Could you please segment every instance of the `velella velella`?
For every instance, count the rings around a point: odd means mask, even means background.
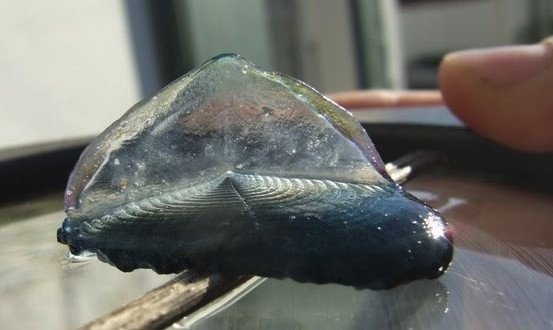
[[[352,115],[305,84],[286,75],[260,69],[238,55],[226,54],[212,59],[167,86],[156,95],[137,104],[104,131],[84,150],[69,179],[65,195],[65,211],[67,216],[58,232],[58,241],[68,245],[73,254],[88,251],[96,253],[99,259],[126,271],[148,267],[159,273],[175,273],[188,269],[200,272],[287,278],[302,282],[333,283],[380,289],[423,278],[435,278],[443,274],[451,261],[453,250],[443,218],[439,213],[415,198],[390,179],[368,135]]]

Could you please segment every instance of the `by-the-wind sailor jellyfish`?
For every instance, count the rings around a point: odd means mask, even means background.
[[[446,234],[444,220],[436,211],[417,200],[390,179],[366,132],[350,114],[300,81],[281,74],[261,70],[237,55],[223,55],[208,61],[200,67],[170,84],[153,97],[137,104],[96,138],[84,151],[70,177],[65,196],[66,216],[57,238],[75,253],[85,250],[95,252],[100,259],[126,272],[138,268],[151,268],[159,273],[173,273],[186,269],[227,274],[247,274],[317,283],[339,283],[358,287],[387,288],[412,280],[439,277],[450,264],[453,248]]]

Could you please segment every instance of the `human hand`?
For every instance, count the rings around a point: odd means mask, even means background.
[[[504,47],[456,52],[446,55],[440,66],[439,77],[441,92],[435,91],[391,91],[375,90],[334,93],[329,96],[337,102],[348,109],[374,107],[429,105],[446,103],[458,117],[479,134],[519,150],[538,152],[553,151],[553,36],[536,45]]]
[[[439,77],[440,88],[445,102],[461,120],[478,133],[517,149],[536,152],[553,151],[553,36],[538,44],[523,46],[514,46],[456,52],[447,55],[440,64]]]

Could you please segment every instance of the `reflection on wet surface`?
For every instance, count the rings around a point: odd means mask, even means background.
[[[461,178],[460,179],[431,177],[426,176],[414,181],[408,187],[413,190],[432,188],[433,195],[427,195],[431,204],[445,215],[454,229],[456,246],[476,251],[517,260],[526,265],[553,277],[553,196],[531,192],[515,188],[491,184],[479,183]]]
[[[287,280],[268,280],[238,302],[221,312],[196,324],[195,329],[233,328],[248,329],[461,329],[541,329],[553,327],[553,238],[553,196],[465,178],[451,178],[427,175],[413,181],[408,188],[442,211],[454,229],[456,250],[453,265],[446,275],[435,281],[420,281],[388,291],[358,290],[345,286],[302,284]],[[15,207],[0,209],[0,328],[51,329],[72,329],[119,306],[127,301],[168,280],[171,276],[160,276],[148,270],[123,273],[108,265],[95,261],[68,264],[65,260],[66,248],[56,242],[55,233],[63,216],[62,211],[53,211],[61,201],[50,198]]]

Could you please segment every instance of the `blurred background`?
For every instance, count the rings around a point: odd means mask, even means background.
[[[287,73],[305,81],[324,93],[363,88],[436,88],[436,68],[445,52],[461,49],[536,42],[553,32],[553,0],[467,0],[463,1],[387,0],[184,0],[162,1],[134,0],[123,1],[105,0],[0,1],[0,149],[97,134],[134,104],[212,56],[226,52],[239,53],[260,66]]]

